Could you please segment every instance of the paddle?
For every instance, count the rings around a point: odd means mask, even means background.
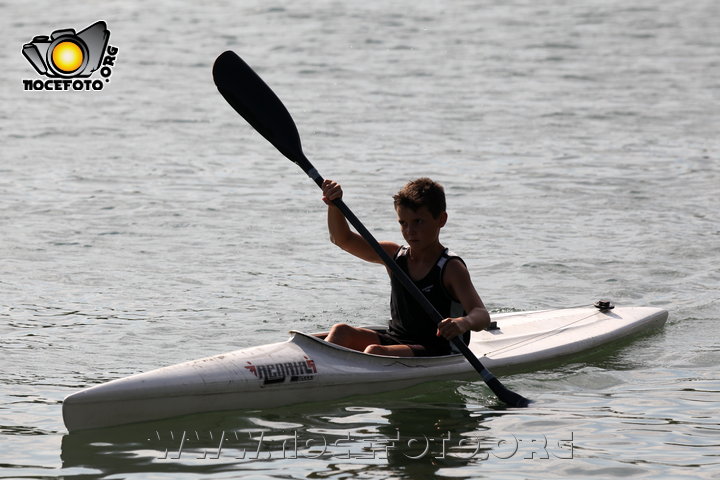
[[[318,186],[322,186],[323,178],[306,157],[302,150],[299,134],[292,118],[282,102],[254,71],[234,52],[226,51],[216,59],[213,69],[214,81],[219,91],[231,106],[253,126],[255,130],[263,136],[285,156],[299,166]],[[398,265],[382,248],[372,235],[340,198],[332,201],[357,231],[371,246],[387,266],[436,323],[444,319]],[[472,353],[459,336],[451,341],[480,374],[485,382],[501,401],[513,407],[527,407],[529,400],[518,394],[509,390],[491,373],[482,364]]]

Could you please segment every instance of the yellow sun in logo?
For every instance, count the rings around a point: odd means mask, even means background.
[[[80,68],[83,62],[83,53],[80,47],[76,43],[69,41],[64,41],[55,46],[52,53],[52,60],[54,65],[63,72],[70,73]]]

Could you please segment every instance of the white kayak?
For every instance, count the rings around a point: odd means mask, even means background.
[[[153,370],[90,387],[70,395],[63,401],[63,418],[68,431],[73,431],[161,419],[190,414],[228,410],[269,408],[298,403],[331,400],[354,395],[390,391],[430,381],[480,377],[462,355],[406,358],[370,355],[327,343],[318,336],[292,331],[288,341],[248,348]],[[668,315],[666,310],[646,307],[618,307],[611,310],[585,307],[579,308],[528,312],[492,314],[497,328],[473,333],[469,348],[492,373],[537,369],[547,362],[559,360],[664,324]]]

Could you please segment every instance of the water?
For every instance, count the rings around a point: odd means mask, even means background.
[[[719,54],[716,26],[720,8],[715,1],[619,2],[371,2],[166,2],[66,3],[61,10],[50,2],[2,2],[1,136],[0,185],[0,396],[0,478],[593,478],[718,478],[720,471],[718,296],[720,255]],[[502,379],[512,388],[536,401],[527,411],[502,410],[481,381],[434,383],[399,393],[275,410],[220,413],[68,436],[61,419],[61,399],[79,388],[168,364],[285,338],[287,329],[322,330],[334,322],[377,323],[387,318],[388,283],[381,268],[365,265],[328,244],[323,207],[314,184],[240,120],[218,94],[209,75],[213,59],[226,48],[238,51],[282,97],[298,124],[306,152],[324,176],[343,182],[347,203],[379,238],[400,241],[389,198],[409,178],[429,174],[447,186],[450,220],[441,238],[466,259],[480,294],[493,311],[564,307],[609,297],[619,304],[660,306],[671,312],[664,330],[609,348],[587,359]],[[59,28],[82,28],[105,19],[120,53],[110,81],[101,92],[22,92],[22,79],[38,77],[20,53],[22,44]],[[213,460],[222,431],[228,434],[225,453]],[[187,435],[184,454],[175,459],[183,431]]]

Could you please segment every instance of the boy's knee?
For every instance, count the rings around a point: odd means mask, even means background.
[[[354,336],[355,330],[352,326],[343,323],[339,323],[332,326],[329,333],[327,338],[331,339],[335,343],[345,342],[346,341]]]
[[[353,327],[347,324],[343,323],[339,323],[334,325],[331,327],[331,332],[337,333],[341,333],[350,332],[355,329],[353,329]]]

